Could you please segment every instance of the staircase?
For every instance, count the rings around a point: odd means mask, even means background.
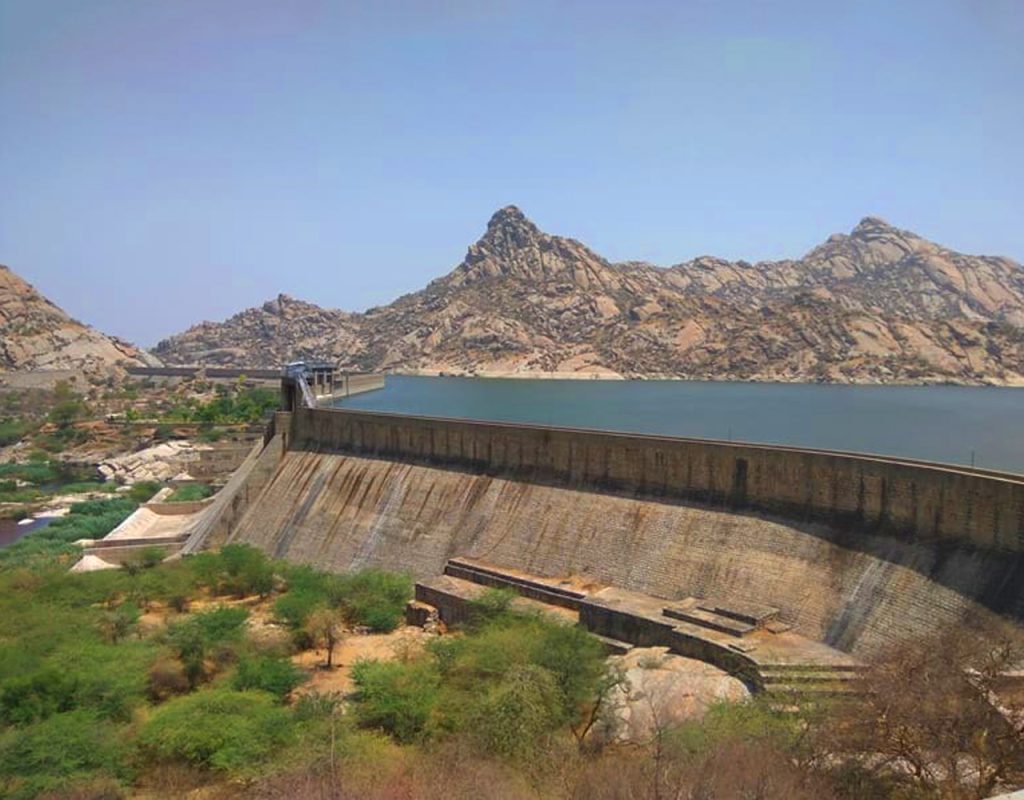
[[[864,666],[852,664],[814,664],[760,664],[760,675],[764,692],[784,708],[820,701],[855,697],[863,693],[861,682]]]

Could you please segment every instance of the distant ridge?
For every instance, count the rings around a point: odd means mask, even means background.
[[[284,295],[218,323],[205,322],[160,343],[154,352],[167,363],[247,364],[276,363],[297,355],[326,355],[350,369],[488,375],[544,375],[879,383],[912,382],[1024,385],[1024,268],[1007,258],[958,254],[875,217],[864,217],[849,234],[835,234],[800,259],[751,263],[704,256],[664,268],[641,262],[611,263],[574,239],[545,234],[514,205],[495,211],[482,237],[469,248],[461,264],[420,291],[359,315],[326,309]]]

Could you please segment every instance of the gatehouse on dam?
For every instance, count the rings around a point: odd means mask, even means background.
[[[265,436],[190,531],[185,553],[233,542],[251,543],[273,556],[341,571],[373,566],[410,573],[418,580],[417,597],[453,620],[483,586],[506,586],[523,595],[572,612],[586,626],[614,642],[667,644],[684,655],[696,655],[741,675],[756,687],[794,678],[785,668],[826,670],[829,687],[887,646],[959,625],[990,626],[1024,639],[1024,476],[905,459],[795,448],[315,408],[296,403],[275,417]]]

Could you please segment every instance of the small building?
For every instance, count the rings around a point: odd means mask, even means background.
[[[316,362],[306,362],[306,379],[315,395],[319,396],[332,394],[334,387],[334,382],[336,367],[328,362],[318,361]]]
[[[297,361],[286,364],[283,370],[282,393],[282,410],[295,410],[295,388],[299,378],[303,379],[314,397],[306,401],[311,404],[314,398],[333,394],[334,389],[336,366],[326,361]]]

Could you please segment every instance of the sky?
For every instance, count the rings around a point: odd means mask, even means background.
[[[656,1],[432,2],[279,0],[0,0],[0,263],[8,265],[78,319],[146,346],[202,320],[218,320],[282,293],[356,312],[416,290],[455,267],[498,207],[515,203],[544,230],[580,239],[606,258],[672,264],[703,254],[754,260],[799,256],[835,232],[849,231],[863,216],[875,215],[960,251],[1024,258],[1024,3],[1017,0],[930,0],[919,2]]]

